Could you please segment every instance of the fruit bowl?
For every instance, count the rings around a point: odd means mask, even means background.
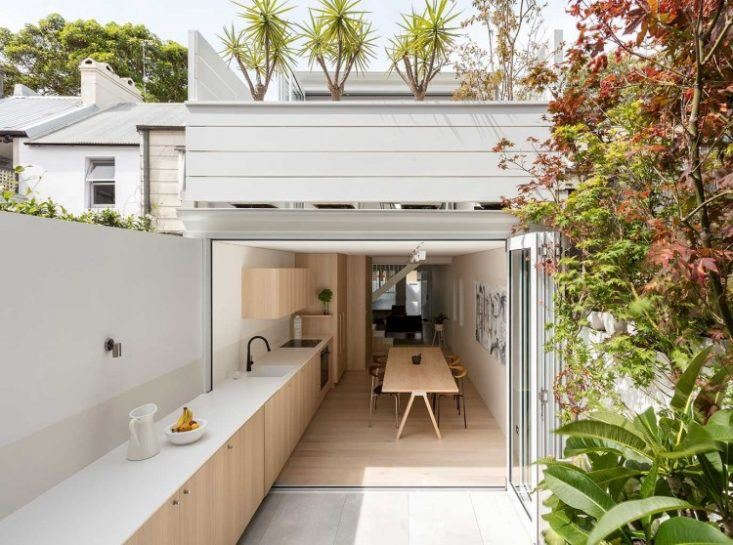
[[[165,431],[168,439],[172,444],[179,445],[184,445],[193,443],[197,441],[202,437],[203,433],[207,426],[207,421],[197,417],[196,422],[200,425],[195,429],[188,431],[177,432],[173,431],[172,426],[168,426]]]

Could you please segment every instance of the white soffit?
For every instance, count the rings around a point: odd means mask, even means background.
[[[516,221],[512,216],[500,211],[372,210],[251,209],[222,208],[194,208],[177,210],[178,217],[185,223],[185,236],[207,238],[219,240],[247,240],[290,241],[295,240],[330,241],[500,241],[503,246],[503,241],[510,236]]]
[[[404,258],[419,245],[421,249],[426,251],[428,259],[438,257],[453,257],[493,249],[504,248],[504,241],[371,241],[342,241],[334,240],[302,241],[233,241],[232,243],[253,247],[301,253],[340,253],[352,255],[366,255],[374,257],[395,257]]]

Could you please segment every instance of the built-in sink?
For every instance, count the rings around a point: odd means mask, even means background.
[[[281,348],[302,348],[315,347],[321,342],[320,339],[292,339],[281,345]]]
[[[282,377],[294,370],[297,366],[289,365],[261,365],[255,364],[252,369],[252,371],[246,373],[246,377]]]

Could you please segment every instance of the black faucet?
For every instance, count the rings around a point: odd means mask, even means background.
[[[250,338],[247,345],[247,358],[246,371],[250,373],[253,363],[253,361],[251,357],[250,346],[253,340],[260,339],[264,341],[268,352],[272,350],[271,349],[269,343],[265,337],[257,335]]]

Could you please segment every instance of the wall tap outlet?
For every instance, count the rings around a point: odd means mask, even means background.
[[[115,358],[121,357],[122,353],[122,342],[116,342],[113,338],[109,338],[105,340],[104,347],[106,352],[112,352],[112,357]]]

